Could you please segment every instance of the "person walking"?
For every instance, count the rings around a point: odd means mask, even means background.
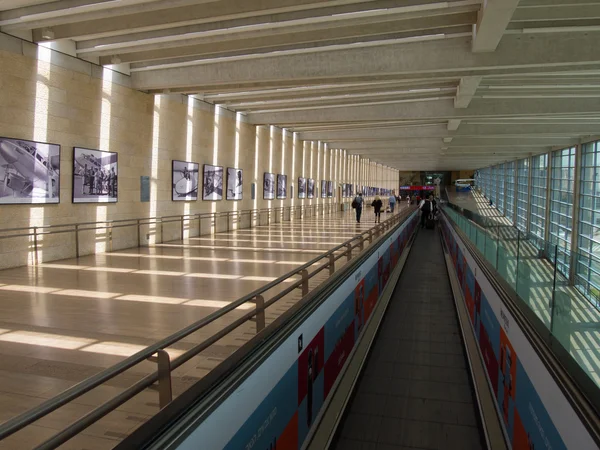
[[[362,209],[364,201],[362,192],[361,194],[360,192],[353,200],[352,205],[356,212],[356,219],[357,223],[360,223],[360,221],[362,213]]]
[[[372,206],[374,207],[375,217],[375,223],[380,223],[381,214],[381,210],[383,206],[383,203],[380,197],[377,195],[373,201],[371,205]]]
[[[394,194],[392,192],[392,194],[389,198],[389,203],[390,211],[393,215],[395,207],[396,203],[396,198]]]
[[[430,194],[426,199],[422,200],[419,205],[419,209],[421,212],[421,228],[425,228],[428,219],[433,220],[437,211],[437,204],[433,198],[433,194]]]

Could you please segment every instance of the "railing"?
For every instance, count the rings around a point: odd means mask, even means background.
[[[402,223],[415,210],[411,208],[395,215],[371,229],[363,232],[240,299],[137,353],[115,365],[81,382],[35,408],[20,415],[0,425],[0,440],[12,435],[64,406],[69,404],[88,392],[108,382],[128,370],[148,360],[157,363],[157,370],[147,375],[122,392],[91,411],[59,432],[36,448],[43,449],[53,449],[66,442],[149,387],[155,388],[159,394],[159,405],[161,409],[172,401],[172,372],[243,325],[251,322],[257,334],[267,327],[265,310],[288,295],[299,290],[303,298],[310,290],[309,282],[324,271],[330,276],[344,263],[350,261],[375,240],[385,235],[387,231]],[[252,304],[252,310],[233,320],[207,339],[204,340],[174,359],[170,359],[167,349],[198,331],[205,329],[241,306]],[[280,287],[286,282],[290,284],[267,300],[266,293],[272,289]],[[354,249],[360,250],[355,254]]]
[[[291,206],[234,211],[188,214],[141,218],[74,223],[16,228],[0,229],[0,240],[23,238],[29,238],[28,250],[33,253],[33,264],[37,265],[39,261],[39,251],[42,246],[40,242],[45,236],[63,234],[73,235],[75,239],[73,258],[82,256],[81,245],[81,234],[87,231],[96,231],[105,230],[108,243],[108,251],[113,251],[113,234],[116,229],[135,228],[136,232],[136,239],[130,247],[134,246],[137,241],[137,247],[142,247],[142,227],[154,227],[155,243],[164,243],[164,225],[179,224],[179,236],[183,241],[187,225],[187,231],[192,229],[193,224],[197,222],[198,235],[216,233],[221,225],[228,231],[235,227],[239,229],[248,228],[286,221],[290,221],[295,218],[313,217],[319,214],[328,214],[339,211],[340,207],[338,203],[320,204]],[[202,224],[206,221],[210,222],[208,228]],[[69,257],[62,255],[61,259]]]
[[[459,208],[450,205],[443,210],[482,256],[496,271],[499,276],[513,289],[522,308],[532,317],[537,317],[541,329],[553,336],[572,361],[572,365],[579,366],[596,390],[600,384],[595,369],[600,349],[600,311],[598,302],[581,294],[583,280],[578,278],[574,287],[561,272],[559,266],[570,260],[559,246],[506,225],[496,225],[486,228],[470,218],[478,215],[472,212],[462,215],[458,212]],[[590,275],[587,284],[597,286],[600,282],[600,275]],[[587,255],[577,255],[575,261],[579,264],[580,258],[588,260],[593,257],[600,268],[600,259]],[[578,342],[587,341],[586,351],[581,351]]]

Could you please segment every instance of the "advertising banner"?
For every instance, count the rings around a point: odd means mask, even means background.
[[[597,448],[592,438],[579,419],[567,399],[494,289],[482,273],[481,269],[465,248],[463,243],[448,222],[447,217],[442,218],[443,237],[450,251],[469,313],[472,327],[477,338],[488,376],[512,449],[517,450],[546,449],[556,450]]]

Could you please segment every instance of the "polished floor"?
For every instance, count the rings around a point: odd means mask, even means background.
[[[112,365],[306,263],[357,234],[373,227],[374,215],[367,209],[359,226],[351,211],[332,216],[311,217],[297,221],[280,223],[120,251],[1,271],[0,279],[0,423],[28,410],[88,377]],[[30,449],[156,368],[153,362],[145,362],[1,442],[0,449]],[[111,448],[134,429],[158,411],[158,394],[147,390],[60,448],[93,450]],[[178,395],[255,335],[255,324],[247,323],[175,371],[173,382],[174,395]],[[168,349],[172,358],[201,342],[229,323],[247,312],[251,305],[244,305]],[[301,297],[298,289],[266,310],[267,325]],[[327,279],[327,270],[311,280],[311,289]],[[287,286],[285,282],[265,294],[267,300]]]

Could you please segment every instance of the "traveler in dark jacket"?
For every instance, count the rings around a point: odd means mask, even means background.
[[[437,210],[437,205],[433,197],[433,194],[430,194],[426,199],[421,201],[419,205],[419,209],[421,212],[421,227],[424,228],[426,224],[427,219],[429,218],[433,219]]]
[[[372,206],[374,207],[375,217],[375,221],[376,223],[380,223],[381,214],[381,210],[383,206],[383,202],[379,196],[376,196],[374,200],[371,205]]]
[[[362,193],[358,193],[358,195],[354,198],[353,202],[353,206],[355,209],[356,213],[356,217],[357,223],[360,223],[360,221],[362,213],[362,209],[364,201]]]

